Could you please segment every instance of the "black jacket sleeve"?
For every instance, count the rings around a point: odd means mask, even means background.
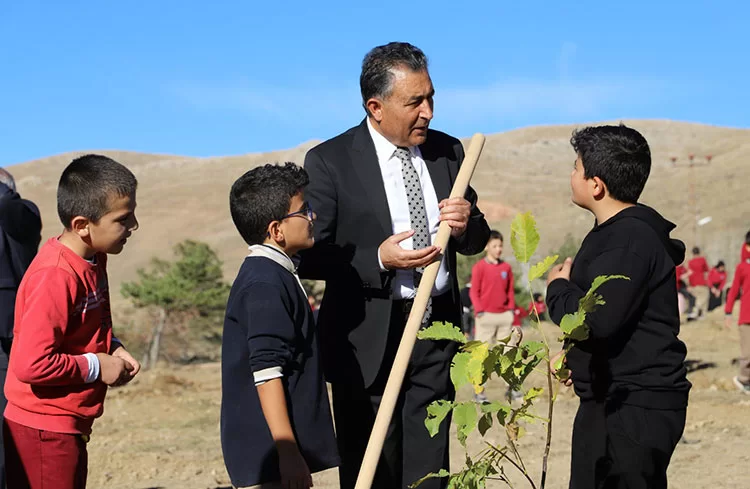
[[[604,251],[586,265],[586,283],[590,284],[596,277],[604,275],[622,275],[629,278],[610,280],[597,289],[597,293],[604,299],[605,304],[597,306],[594,312],[587,314],[586,322],[590,329],[590,337],[596,339],[607,339],[619,332],[640,309],[648,291],[648,283],[649,271],[647,262],[640,256],[623,247]],[[551,319],[558,325],[565,314],[577,311],[579,300],[587,293],[574,283],[563,279],[558,279],[549,284],[547,295],[547,302]]]
[[[311,151],[306,154],[304,167],[309,176],[310,182],[305,189],[305,197],[317,215],[314,227],[315,231],[315,245],[310,249],[300,253],[300,262],[298,270],[300,277],[307,279],[326,280],[333,274],[340,273],[354,263],[359,267],[369,269],[376,273],[387,273],[380,270],[378,259],[378,247],[353,247],[347,250],[336,244],[336,230],[338,202],[335,186],[326,162],[315,151]]]

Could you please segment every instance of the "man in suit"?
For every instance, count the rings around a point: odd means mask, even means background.
[[[360,80],[363,104],[368,115],[362,123],[308,151],[304,165],[311,179],[305,195],[318,216],[315,225],[316,246],[302,254],[299,276],[327,281],[318,319],[323,361],[328,381],[332,383],[333,405],[342,465],[340,469],[341,488],[348,489],[354,486],[382,394],[425,265],[443,257],[425,322],[448,321],[459,327],[461,318],[459,291],[456,278],[456,252],[469,255],[482,251],[489,237],[489,227],[476,205],[476,193],[470,188],[464,198],[447,199],[465,153],[459,140],[428,128],[433,115],[433,88],[423,52],[407,43],[392,43],[372,49],[364,58]],[[448,419],[437,436],[431,439],[424,425],[427,405],[438,399],[452,400],[455,394],[449,376],[450,362],[457,349],[456,343],[419,340],[415,346],[372,487],[385,489],[404,488],[426,474],[448,467]],[[451,226],[451,237],[445,251],[432,245],[441,221]],[[422,485],[425,489],[445,487],[446,479],[433,479]]]
[[[17,289],[23,275],[36,254],[41,238],[42,225],[37,206],[30,201],[21,198],[16,191],[15,182],[11,174],[0,167],[0,388],[4,386],[13,335],[14,308]],[[0,488],[5,488],[5,471],[2,433],[0,433]],[[0,420],[7,404],[4,392],[0,390]]]

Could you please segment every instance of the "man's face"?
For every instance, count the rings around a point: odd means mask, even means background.
[[[428,71],[413,71],[405,67],[392,69],[393,80],[391,93],[384,99],[369,99],[368,108],[375,121],[380,133],[394,145],[404,147],[418,146],[426,142],[428,126],[433,116],[433,102],[434,90]]]

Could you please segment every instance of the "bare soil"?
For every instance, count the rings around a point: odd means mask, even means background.
[[[106,403],[104,416],[96,422],[90,444],[89,488],[130,489],[162,488],[169,489],[208,489],[232,487],[223,465],[219,437],[220,371],[218,362],[180,367],[162,367],[142,374],[128,386],[111,390]],[[750,397],[735,390],[730,379],[737,372],[731,361],[739,355],[736,329],[723,329],[721,312],[715,311],[706,320],[684,324],[681,338],[688,344],[689,377],[693,384],[684,439],[675,452],[669,471],[670,485],[673,489],[732,488],[750,487]],[[567,488],[572,422],[578,402],[571,389],[562,387],[555,408],[548,489]],[[530,474],[538,481],[545,435],[544,424],[526,425],[527,433],[519,442]],[[329,470],[315,476],[315,487],[325,489],[338,488],[336,470]],[[452,468],[457,469],[464,461],[464,450],[456,441],[452,446]],[[488,397],[500,399],[504,391],[503,383],[495,381],[488,386]],[[469,453],[475,453],[482,447],[479,436],[469,438]],[[502,432],[492,431],[486,436],[498,443],[505,439]],[[515,488],[526,487],[519,475],[513,477]],[[530,385],[544,385],[543,377],[530,378]],[[467,400],[472,392],[462,390],[457,397]],[[551,338],[555,336],[553,325],[544,325]],[[540,404],[538,413],[543,416],[547,409]],[[502,483],[490,482],[489,487],[503,487]],[[527,339],[539,334],[529,330]]]

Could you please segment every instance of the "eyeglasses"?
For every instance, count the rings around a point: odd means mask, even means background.
[[[296,217],[294,216],[303,217],[311,222],[313,221],[315,216],[314,212],[312,208],[308,202],[304,202],[302,209],[299,210],[286,215],[280,219],[280,221],[290,217]]]

